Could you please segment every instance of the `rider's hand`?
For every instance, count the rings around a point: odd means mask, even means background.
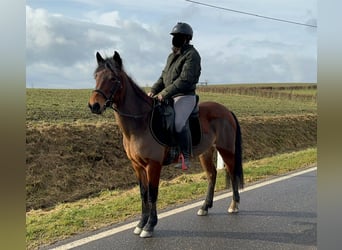
[[[149,92],[147,94],[149,97],[153,97],[155,95],[151,92]]]
[[[157,97],[159,101],[163,101],[163,97],[160,93]]]

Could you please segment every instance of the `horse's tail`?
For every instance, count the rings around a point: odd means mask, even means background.
[[[241,130],[239,122],[237,118],[233,112],[231,112],[235,120],[236,124],[236,130],[235,149],[235,161],[234,172],[234,176],[237,180],[238,183],[241,189],[244,185],[244,178],[242,164],[242,141]]]

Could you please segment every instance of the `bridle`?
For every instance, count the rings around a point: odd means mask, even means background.
[[[105,99],[105,108],[109,107],[115,110],[115,109],[113,106],[114,102],[113,99],[118,89],[122,88],[122,84],[120,79],[116,78],[115,79],[113,83],[110,92],[109,97],[100,89],[96,89],[92,91],[98,93]],[[104,66],[108,69],[115,75],[115,73],[110,64],[111,63],[106,62]]]
[[[122,116],[124,116],[136,119],[139,118],[145,117],[148,112],[146,112],[139,114],[131,114],[123,112],[122,112],[116,107],[115,106],[114,100],[113,100],[117,91],[123,87],[122,84],[121,79],[119,79],[116,77],[114,81],[108,97],[101,89],[97,89],[93,90],[93,92],[98,93],[105,99],[105,103],[104,107],[105,109],[108,107],[112,109]],[[105,68],[110,70],[114,75],[116,75],[115,71],[114,71],[109,62],[106,62],[105,64]]]
[[[114,105],[113,99],[118,89],[122,87],[121,85],[121,81],[117,79],[116,79],[110,91],[110,94],[108,98],[105,93],[100,89],[96,89],[92,91],[98,93],[105,99],[105,107],[109,107],[113,108],[113,103]]]

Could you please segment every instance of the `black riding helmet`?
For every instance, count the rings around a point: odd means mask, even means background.
[[[173,28],[170,34],[172,35],[181,34],[186,35],[188,38],[188,40],[191,40],[193,35],[193,31],[190,25],[186,23],[180,22],[178,22]]]

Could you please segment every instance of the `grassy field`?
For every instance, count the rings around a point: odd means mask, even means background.
[[[260,88],[253,87],[249,85],[242,87],[239,85],[224,85],[219,87],[200,87],[198,93],[200,97],[200,101],[214,100],[226,106],[237,114],[238,117],[257,116],[264,116],[310,114],[316,114],[317,108],[317,104],[314,98],[317,90],[313,88],[309,88],[310,84],[302,88],[294,88],[298,85],[284,87],[279,91],[296,91],[302,96],[309,96],[313,98],[312,101],[294,100],[287,98],[277,98],[278,89],[272,91],[273,95],[260,96],[259,90],[265,85],[256,85]],[[97,116],[90,113],[88,106],[88,100],[93,90],[84,89],[78,90],[67,89],[62,90],[48,89],[27,89],[27,99],[26,120],[28,124],[33,123],[42,123],[81,122],[113,121],[113,116],[112,112],[107,112],[102,116]],[[231,94],[223,89],[230,90],[239,89]]]
[[[121,144],[122,136],[115,123],[112,111],[108,111],[102,116],[92,115],[87,107],[88,99],[92,90],[65,90],[27,89],[26,129],[26,173],[27,213],[27,243],[29,249],[34,249],[43,244],[47,244],[70,235],[91,230],[136,216],[138,212],[134,210],[123,213],[123,209],[136,206],[140,208],[135,179],[134,175]],[[263,85],[236,85],[200,86],[198,93],[201,101],[214,100],[223,104],[233,111],[240,121],[243,135],[244,163],[245,178],[248,183],[304,167],[316,162],[317,90],[314,84],[265,84]],[[186,201],[186,196],[191,199],[203,197],[205,190],[205,179],[196,160],[192,168],[185,174],[170,167],[163,168],[159,207],[160,209]],[[223,177],[219,177],[217,190],[223,190]],[[169,193],[181,193],[182,197],[169,197]],[[126,199],[120,206],[115,204],[117,199]],[[174,192],[179,189],[183,192]]]

